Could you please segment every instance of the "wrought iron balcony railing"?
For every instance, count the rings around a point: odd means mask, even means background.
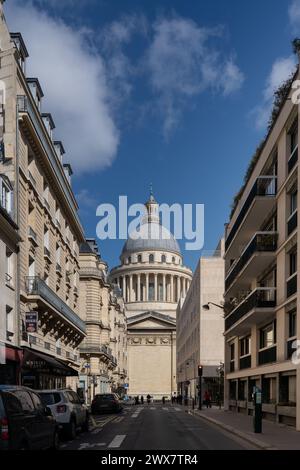
[[[81,332],[85,333],[86,330],[85,323],[54,291],[40,278],[37,275],[32,277],[26,277],[26,290],[28,294],[33,295],[39,296],[53,307],[60,315],[78,328]]]

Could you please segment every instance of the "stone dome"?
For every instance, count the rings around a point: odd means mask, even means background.
[[[132,232],[123,247],[122,255],[129,254],[142,251],[162,251],[173,252],[181,254],[180,248],[178,243],[172,234],[164,227],[156,221],[144,223],[140,226],[140,229]]]

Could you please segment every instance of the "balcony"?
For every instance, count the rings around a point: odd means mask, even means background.
[[[259,351],[258,356],[258,364],[260,365],[264,365],[264,364],[276,362],[277,358],[277,350],[276,346],[273,346]]]
[[[293,151],[288,161],[288,173],[290,173],[296,164],[298,160],[298,146],[296,146],[296,147]]]
[[[295,273],[287,280],[286,287],[286,294],[287,298],[293,295],[297,292],[297,273]]]
[[[266,215],[270,212],[276,203],[277,185],[277,176],[259,176],[256,180],[237,217],[226,239],[225,245],[226,255],[229,258],[235,258],[237,247],[245,245],[245,244],[257,227],[261,225],[265,219]],[[233,240],[236,242],[233,244]]]
[[[262,272],[270,263],[274,259],[274,255],[277,248],[277,232],[257,232],[253,237],[242,253],[240,257],[232,266],[225,280],[225,290],[228,294],[229,288],[232,296],[232,284],[236,281],[237,277],[240,277],[239,282],[240,287],[244,285],[245,287],[250,284],[252,280],[256,278],[258,274]],[[237,290],[241,290],[241,288],[237,289]]]
[[[289,218],[287,224],[287,231],[288,237],[297,227],[297,211],[295,211]]]
[[[85,334],[85,330],[86,330],[84,321],[80,319],[76,313],[49,287],[42,279],[37,276],[31,277],[26,277],[26,292],[31,296],[39,297],[42,301],[46,302],[45,307],[49,309],[47,304],[51,306],[55,312],[56,312],[63,318],[68,322],[77,328],[81,333]]]
[[[32,241],[32,243],[36,246],[38,245],[37,236],[36,232],[35,232],[31,226],[29,226],[28,229],[28,239]]]
[[[64,194],[66,200],[70,206],[74,217],[79,227],[81,226],[74,197],[69,184],[64,174],[64,170],[53,145],[49,138],[47,131],[39,113],[37,111],[31,101],[28,97],[19,95],[17,98],[18,112],[23,114],[27,121],[30,125],[34,134],[38,139],[47,157],[47,159]]]
[[[247,355],[247,356],[240,357],[239,366],[240,366],[240,370],[247,369],[247,368],[251,368],[251,355]]]
[[[238,334],[241,334],[249,329],[251,325],[262,318],[267,320],[268,316],[272,316],[275,310],[273,310],[276,305],[276,288],[265,288],[259,287],[252,292],[232,311],[225,317],[225,331],[227,332],[235,326]],[[240,320],[244,320],[241,323]]]

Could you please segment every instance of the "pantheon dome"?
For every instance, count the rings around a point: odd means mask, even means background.
[[[159,218],[158,204],[151,193],[149,200],[145,203],[147,214],[138,231],[131,233],[123,248],[120,258],[121,265],[111,270],[110,276],[114,283],[118,284],[122,291],[127,308],[128,316],[149,311],[154,311],[175,317],[176,307],[180,297],[184,297],[192,279],[192,273],[190,269],[184,266],[179,244],[171,233],[161,225]]]

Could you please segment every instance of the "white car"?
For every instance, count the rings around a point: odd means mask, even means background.
[[[79,427],[83,431],[89,431],[89,413],[87,407],[75,392],[69,389],[63,389],[61,390],[39,390],[38,392],[41,398],[43,405],[48,407],[51,411],[53,416],[66,436],[71,439],[75,439],[77,430]]]

